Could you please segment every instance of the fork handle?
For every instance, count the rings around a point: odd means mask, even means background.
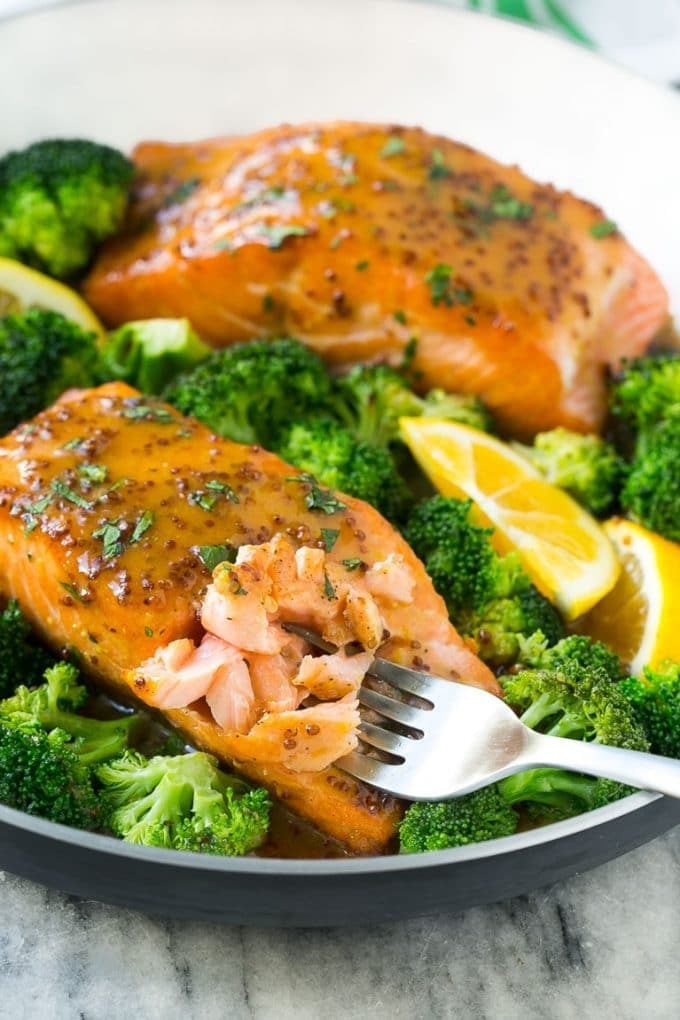
[[[608,746],[600,744],[544,735],[531,731],[522,759],[529,759],[524,767],[557,767],[615,780],[637,788],[661,793],[680,799],[680,761],[653,754]]]

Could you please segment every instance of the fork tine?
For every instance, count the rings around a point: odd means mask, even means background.
[[[445,685],[449,687],[450,681],[405,667],[381,658],[375,658],[368,670],[368,675],[381,679],[398,689],[405,692],[431,701],[439,685]]]
[[[394,766],[384,764],[355,751],[338,760],[334,764],[355,778],[373,785],[380,787],[385,780],[386,774],[384,769],[390,769]]]
[[[338,651],[338,647],[329,642],[325,641],[321,636],[314,631],[301,625],[290,623],[283,623],[283,629],[302,638],[315,648],[330,654],[334,653]]]
[[[404,737],[367,722],[362,722],[359,727],[358,732],[361,740],[374,748],[395,755],[403,757],[407,750],[406,743],[413,743],[413,738]]]
[[[422,730],[423,724],[427,717],[426,710],[415,708],[397,701],[367,687],[362,686],[357,693],[358,699],[364,706],[377,712],[386,718],[406,726]]]

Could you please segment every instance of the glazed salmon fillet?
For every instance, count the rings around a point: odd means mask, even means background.
[[[389,523],[364,502],[319,490],[271,453],[216,438],[202,425],[118,382],[92,390],[69,392],[47,410],[0,441],[0,593],[17,599],[37,630],[54,649],[74,649],[87,673],[118,695],[131,695],[156,707],[194,744],[271,789],[289,808],[356,852],[376,852],[388,846],[401,806],[347,776],[331,762],[356,742],[357,689],[374,652],[499,693],[495,678],[457,634],[421,563]],[[351,636],[365,645],[354,661],[342,653],[315,658],[303,641],[283,629],[286,620],[309,623],[340,642]],[[215,564],[215,553],[229,549],[234,554]]]
[[[203,337],[217,347],[259,336],[294,335],[339,367],[377,359],[398,365],[415,344],[414,370],[422,388],[435,386],[483,397],[503,429],[521,438],[558,425],[591,432],[601,425],[605,409],[605,368],[644,351],[668,318],[668,297],[658,277],[597,207],[566,192],[534,182],[517,168],[503,165],[466,146],[418,129],[351,123],[284,126],[246,136],[184,144],[142,143],[133,151],[138,173],[126,234],[106,244],[83,287],[86,298],[109,325],[154,316],[187,316]]]

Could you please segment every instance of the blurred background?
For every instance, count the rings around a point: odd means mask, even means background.
[[[411,0],[411,2],[437,3],[520,20],[598,50],[608,57],[656,81],[680,88],[680,0]],[[56,6],[69,0],[0,0],[0,18],[40,8]],[[106,2],[106,0],[89,0],[89,2]]]

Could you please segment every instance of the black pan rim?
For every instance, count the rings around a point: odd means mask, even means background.
[[[223,857],[173,850],[132,845],[111,836],[76,829],[39,818],[0,804],[0,823],[52,840],[56,844],[74,845],[106,857],[110,856],[127,858],[141,865],[148,864],[215,873],[259,875],[271,877],[302,876],[317,877],[418,871],[500,856],[559,841],[568,836],[606,824],[643,808],[661,798],[660,794],[640,791],[611,804],[569,819],[503,838],[456,848],[409,855],[398,854],[326,859],[295,859],[256,857]]]

